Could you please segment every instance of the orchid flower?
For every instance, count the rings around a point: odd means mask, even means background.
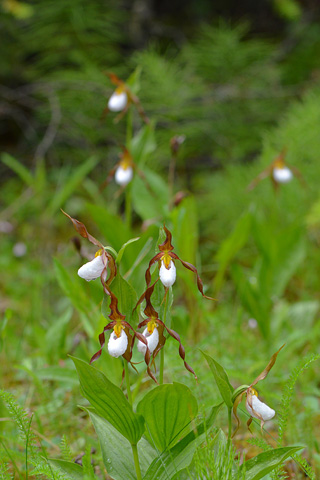
[[[166,234],[165,240],[162,244],[158,245],[160,252],[155,255],[150,261],[145,276],[147,287],[149,287],[151,282],[151,274],[150,270],[153,264],[157,262],[159,263],[159,276],[162,283],[166,289],[173,285],[176,279],[176,271],[175,260],[179,260],[185,268],[196,274],[198,290],[199,290],[203,297],[214,301],[214,299],[204,294],[203,289],[203,283],[195,266],[190,263],[186,262],[179,258],[179,256],[173,252],[174,247],[171,242],[172,240],[172,233],[164,226],[164,230]],[[139,305],[144,298],[144,293],[138,302]]]
[[[62,213],[69,218],[72,222],[77,232],[83,237],[89,240],[89,241],[100,249],[96,252],[94,259],[81,266],[78,271],[78,275],[85,280],[90,281],[100,277],[102,285],[109,285],[115,276],[116,274],[116,266],[114,258],[107,252],[103,245],[88,232],[84,224],[76,219],[72,217],[62,210]],[[109,278],[107,278],[107,267],[109,267],[110,273]]]
[[[145,123],[150,123],[150,122],[144,110],[141,105],[139,98],[136,96],[125,82],[118,78],[118,76],[111,72],[106,72],[106,74],[110,79],[111,81],[116,87],[115,91],[113,92],[108,101],[108,104],[104,111],[104,115],[110,111],[113,112],[120,112],[120,114],[116,117],[115,122],[117,122],[125,115],[129,108],[132,103],[135,106],[140,116]]]
[[[104,290],[111,297],[110,306],[111,314],[108,316],[111,321],[105,326],[102,332],[99,336],[100,349],[91,357],[90,364],[96,360],[101,356],[102,350],[105,344],[105,331],[112,330],[109,339],[107,347],[109,354],[117,359],[120,355],[135,368],[131,362],[133,345],[136,337],[140,343],[145,346],[144,356],[147,367],[147,371],[150,377],[156,382],[156,379],[152,373],[149,366],[150,360],[150,352],[147,341],[143,335],[135,331],[129,323],[125,321],[125,316],[120,313],[118,309],[118,298],[111,292],[107,286],[104,286]]]
[[[166,339],[164,335],[164,330],[166,330],[170,336],[179,342],[179,354],[184,363],[185,368],[194,375],[197,380],[197,377],[193,369],[187,363],[185,360],[185,350],[181,342],[179,334],[166,326],[164,322],[160,320],[158,315],[151,303],[151,296],[154,290],[155,285],[158,280],[146,290],[145,294],[146,306],[143,313],[148,317],[146,319],[139,323],[138,328],[146,327],[142,334],[145,338],[149,349],[152,354],[152,362],[159,352],[164,346]],[[137,347],[140,352],[144,353],[146,348],[146,343],[139,341]]]
[[[240,426],[240,420],[237,414],[237,409],[244,395],[246,395],[246,408],[250,416],[247,425],[249,429],[253,417],[260,420],[261,430],[263,427],[265,422],[273,418],[275,414],[274,410],[264,403],[259,400],[257,390],[253,387],[261,380],[265,379],[271,369],[274,365],[280,351],[284,346],[283,344],[275,354],[273,354],[268,364],[265,368],[255,379],[250,385],[244,385],[236,389],[233,396],[233,412],[237,422],[237,426],[233,434],[234,437]]]
[[[258,175],[249,185],[248,190],[254,189],[264,178],[270,177],[273,186],[275,191],[277,191],[280,184],[289,183],[292,179],[295,175],[304,187],[305,183],[302,176],[301,172],[297,168],[293,166],[289,166],[287,162],[285,162],[286,150],[287,149],[283,149],[280,153],[269,166]]]
[[[113,177],[116,183],[122,187],[126,187],[127,184],[130,183],[133,177],[134,170],[137,168],[130,153],[127,148],[123,146],[122,148],[123,152],[120,155],[120,159],[109,173],[107,178],[101,186],[101,190],[108,185]]]

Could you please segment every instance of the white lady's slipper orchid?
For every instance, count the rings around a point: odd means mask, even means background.
[[[275,167],[272,172],[273,177],[276,182],[281,183],[288,183],[293,178],[293,174],[291,170],[287,167],[285,166],[281,168],[277,167]]]
[[[115,173],[115,181],[118,185],[123,186],[125,186],[132,180],[133,176],[133,169],[130,165],[125,168],[121,165],[119,165]]]
[[[126,92],[120,87],[113,92],[113,93],[110,97],[108,103],[108,109],[113,112],[119,112],[123,111],[126,107],[128,102],[128,97]]]
[[[159,343],[159,334],[156,326],[155,326],[152,333],[148,332],[148,327],[143,331],[142,335],[146,338],[151,355]],[[137,345],[138,351],[144,354],[146,353],[146,345],[139,340]]]
[[[108,344],[108,351],[110,355],[116,358],[117,358],[125,353],[127,349],[128,343],[128,339],[126,333],[121,327],[121,331],[119,337],[114,330],[111,333]]]
[[[256,418],[260,420],[262,419],[264,422],[271,419],[275,416],[275,411],[268,406],[264,403],[259,400],[257,391],[251,387],[250,392],[250,399],[252,407],[249,405],[248,398],[246,404],[246,408],[248,412],[251,416]]]
[[[164,261],[162,259],[159,273],[160,279],[163,285],[167,288],[171,287],[175,282],[176,280],[176,268],[174,263],[171,259],[167,269],[167,267]]]
[[[105,267],[107,264],[107,259],[106,261],[106,265],[104,264],[103,260],[102,255],[98,254],[94,259],[86,263],[79,268],[78,273],[79,276],[87,281],[95,280],[95,279],[100,277]]]

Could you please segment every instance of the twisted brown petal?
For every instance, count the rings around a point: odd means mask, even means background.
[[[240,420],[237,414],[237,409],[242,400],[243,396],[245,393],[246,392],[242,392],[235,400],[233,406],[233,413],[237,422],[237,425],[232,435],[232,439],[240,428]]]
[[[195,266],[188,262],[186,262],[179,258],[175,253],[171,252],[169,255],[173,258],[179,260],[185,268],[186,268],[196,274],[197,281],[197,285],[198,289],[204,298],[208,298],[207,299],[216,301],[216,299],[212,297],[210,297],[204,294],[203,289],[203,283],[201,279]]]
[[[150,270],[153,264],[154,264],[161,259],[162,255],[162,253],[158,253],[150,260],[149,265],[146,271],[145,278],[147,286],[148,287],[150,286],[151,280],[151,274]],[[143,301],[145,293],[144,292],[143,297],[141,301]],[[141,304],[140,300],[139,298],[139,301]]]
[[[179,342],[179,354],[183,361],[184,361],[184,365],[187,370],[194,375],[194,376],[197,381],[197,377],[194,371],[191,367],[185,360],[185,350],[181,342],[179,334],[173,330],[167,327],[161,320],[157,320],[157,322],[165,328],[169,334],[171,336],[177,341]]]
[[[116,323],[115,321],[112,321],[104,327],[103,331],[99,336],[99,342],[101,347],[98,352],[95,353],[90,360],[90,364],[91,364],[101,356],[102,350],[105,344],[105,334],[104,336],[105,331],[110,330],[113,328]]]

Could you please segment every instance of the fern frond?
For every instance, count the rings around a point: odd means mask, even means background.
[[[263,451],[267,451],[272,450],[272,446],[265,441],[264,439],[256,437],[255,437],[248,439],[248,443],[254,446],[258,447]]]
[[[0,399],[2,399],[6,405],[11,417],[12,417],[19,429],[21,438],[25,442],[26,446],[26,452],[30,454],[31,458],[37,455],[37,438],[33,433],[30,428],[31,424],[31,419],[28,413],[18,404],[13,395],[8,392],[4,390],[0,389]]]
[[[300,464],[299,465],[307,476],[312,480],[316,480],[316,476],[312,468],[306,460],[305,458],[298,454],[297,454],[292,457],[296,463]]]
[[[13,477],[9,474],[8,469],[8,464],[4,463],[0,463],[0,480],[13,480]]]
[[[64,460],[72,462],[72,455],[70,447],[68,443],[65,435],[63,435],[61,439],[60,445],[61,455],[63,459]]]
[[[284,387],[284,391],[281,400],[281,404],[279,414],[279,426],[278,445],[282,446],[284,434],[286,429],[293,395],[296,382],[300,374],[313,362],[320,358],[320,354],[309,354],[308,356],[304,357],[294,369]]]

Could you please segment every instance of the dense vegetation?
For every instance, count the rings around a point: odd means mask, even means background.
[[[164,238],[163,223],[172,231],[172,242],[180,258],[196,266],[204,283],[204,293],[218,299],[218,303],[203,299],[194,282],[194,276],[177,263],[177,281],[164,301],[158,286],[156,306],[180,335],[188,363],[197,374],[198,381],[184,368],[175,339],[169,337],[165,346],[164,381],[179,383],[195,396],[199,408],[198,433],[183,469],[169,470],[164,478],[220,479],[239,478],[316,478],[320,471],[319,402],[319,254],[320,202],[318,184],[320,176],[320,26],[315,8],[293,1],[274,2],[278,12],[274,25],[281,25],[281,31],[258,34],[254,24],[217,19],[211,10],[212,22],[194,26],[189,18],[179,32],[176,15],[150,40],[126,3],[121,11],[115,2],[35,1],[30,4],[9,0],[1,4],[0,116],[2,149],[0,171],[1,291],[0,357],[1,361],[0,448],[0,479],[22,478],[111,478],[117,478],[112,451],[109,459],[98,440],[99,428],[107,434],[99,416],[76,405],[89,406],[80,394],[78,377],[70,356],[77,357],[76,364],[83,382],[90,377],[83,366],[98,349],[98,339],[110,312],[99,280],[88,283],[76,276],[77,268],[96,251],[78,236],[59,208],[83,222],[92,235],[115,250],[119,274],[110,286],[119,296],[121,306],[137,328],[137,314],[129,313],[145,289],[145,270]],[[233,389],[254,379],[283,344],[269,377],[258,385],[259,396],[276,410],[276,416],[260,431],[259,422],[253,423],[253,435],[245,428],[248,412],[239,406],[242,424],[231,443],[228,415]],[[103,113],[114,87],[105,72],[115,72],[137,95],[151,123],[146,123],[134,107],[117,123],[113,112]],[[105,189],[99,188],[116,163],[123,144],[131,151],[137,169],[131,185],[123,192],[112,179]],[[247,186],[285,150],[285,162],[298,175],[275,191],[268,176],[251,190]],[[153,393],[154,381],[147,375],[145,362],[129,368],[134,409],[145,407],[145,398]],[[247,473],[239,464],[262,453],[269,455],[281,448],[288,448],[264,475]],[[119,388],[121,383],[123,362],[104,351],[94,366]],[[230,393],[224,393],[213,359],[227,371]],[[73,463],[76,456],[83,468],[65,473],[58,459]],[[174,135],[184,140],[175,153],[169,144]],[[206,2],[199,2],[198,20],[206,17]],[[121,457],[124,439],[117,431],[114,436],[120,443],[117,454]],[[158,439],[158,454],[170,447]],[[121,250],[121,246],[136,236],[141,238]],[[120,300],[123,290],[131,301]],[[132,359],[142,362],[136,351]],[[218,406],[223,399],[228,409]],[[121,389],[128,395],[126,382]]]

